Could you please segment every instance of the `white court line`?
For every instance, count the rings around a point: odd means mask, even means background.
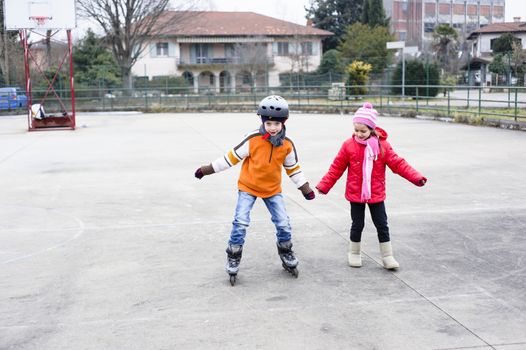
[[[51,251],[63,246],[69,242],[75,240],[83,234],[85,230],[85,226],[82,220],[81,220],[75,216],[69,216],[77,222],[79,226],[75,235],[63,241],[52,246],[38,251],[33,253],[9,259],[1,262],[3,264],[8,264],[14,262],[31,258]]]

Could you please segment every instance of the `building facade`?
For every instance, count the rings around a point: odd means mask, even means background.
[[[467,39],[471,44],[469,68],[466,67],[470,81],[474,85],[482,85],[486,86],[500,83],[495,80],[495,75],[489,71],[489,65],[493,60],[493,45],[496,39],[504,34],[511,33],[519,45],[524,48],[526,41],[526,22],[521,22],[518,16],[515,22],[496,23],[488,25],[473,31]],[[517,74],[513,76],[505,77],[503,80],[510,79],[504,83],[513,85],[517,84],[524,85],[524,74]],[[507,56],[508,60],[508,64],[512,65],[518,62],[512,63],[510,56]]]
[[[417,46],[422,50],[428,48],[432,40],[433,30],[440,24],[448,24],[459,32],[459,38],[464,39],[473,31],[489,24],[503,23],[505,19],[505,0],[383,0],[386,15],[391,18],[392,29],[398,40],[405,41],[406,45]]]
[[[312,72],[320,65],[322,53],[321,40],[333,33],[310,26],[303,26],[251,12],[225,12],[205,11],[203,12],[167,12],[158,20],[156,35],[148,40],[145,49],[132,69],[132,74],[137,77],[145,77],[149,79],[167,76],[182,76],[191,84],[196,92],[205,89],[220,92],[249,90],[255,87],[280,85],[279,74],[287,72]]]

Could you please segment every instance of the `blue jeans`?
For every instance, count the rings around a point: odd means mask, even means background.
[[[230,238],[228,243],[231,245],[243,245],[245,241],[246,231],[250,223],[250,213],[257,198],[259,198],[243,191],[239,191],[234,220]],[[292,229],[291,228],[289,218],[286,211],[282,194],[280,193],[268,198],[262,198],[271,215],[271,219],[276,228],[277,241],[280,242],[291,240]]]

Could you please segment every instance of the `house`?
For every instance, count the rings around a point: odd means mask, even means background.
[[[304,26],[251,12],[222,12],[212,11],[188,12],[166,11],[156,23],[155,35],[149,42],[132,69],[132,74],[137,77],[146,77],[150,79],[165,76],[182,76],[193,85],[195,91],[204,90],[212,90],[218,92],[237,91],[266,86],[280,86],[279,74],[287,72],[314,72],[321,62],[322,52],[321,39],[334,34],[308,25]]]
[[[471,44],[469,72],[469,81],[474,85],[491,85],[492,81],[492,75],[488,68],[489,64],[493,61],[492,50],[494,40],[507,33],[511,33],[523,47],[526,42],[526,22],[521,22],[520,17],[516,17],[514,22],[510,22],[490,24],[474,31],[469,35],[467,39]]]

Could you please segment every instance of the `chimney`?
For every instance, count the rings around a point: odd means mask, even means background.
[[[313,26],[313,20],[311,19],[307,19],[307,21],[306,26],[311,27]],[[519,18],[520,20],[520,17]]]
[[[513,21],[516,23],[521,22],[521,17],[517,16],[519,17],[513,17]]]

